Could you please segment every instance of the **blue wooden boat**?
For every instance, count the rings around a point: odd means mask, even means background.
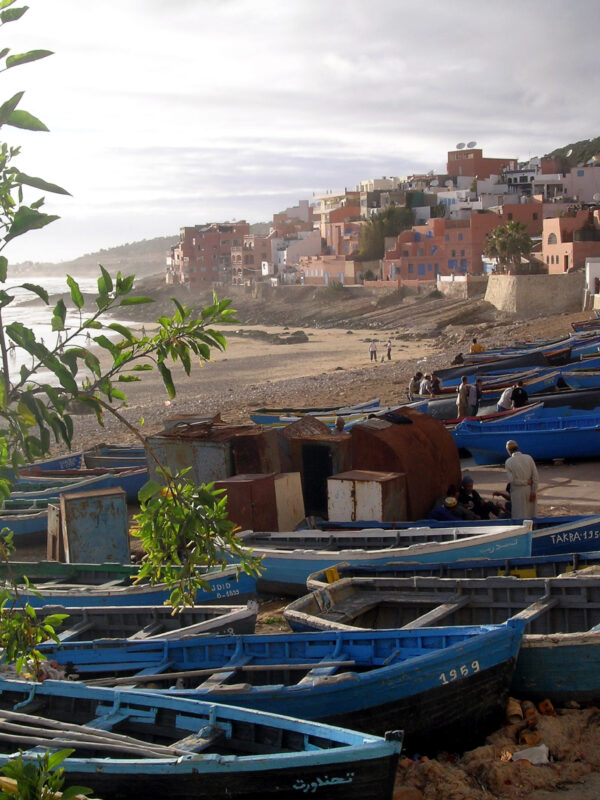
[[[367,413],[380,409],[380,397],[371,400],[347,406],[323,408],[284,408],[280,409],[268,408],[255,409],[249,415],[251,420],[257,424],[265,426],[281,425],[296,421],[303,416],[321,416],[332,417],[341,416],[345,417],[363,412]]]
[[[226,698],[228,704],[282,713],[374,733],[402,726],[409,747],[436,753],[437,746],[455,750],[479,741],[496,725],[503,714],[524,625],[519,619],[496,626],[453,626],[407,631],[400,630],[260,635],[187,638],[173,641],[134,642],[123,640],[42,645],[45,655],[63,665],[71,665],[81,680],[141,687],[148,683],[172,696],[215,701]]]
[[[68,618],[59,626],[55,626],[57,635],[61,642],[113,638],[152,639],[158,638],[167,639],[203,634],[231,634],[254,633],[259,604],[251,599],[244,605],[214,605],[204,604],[186,607],[174,614],[171,606],[56,606],[43,606],[37,611],[40,617],[56,614],[67,614]]]
[[[304,594],[308,575],[340,561],[382,563],[394,560],[425,562],[453,561],[471,557],[525,556],[531,554],[531,522],[525,520],[522,524],[492,527],[483,522],[479,526],[467,529],[456,526],[441,528],[418,528],[390,531],[379,529],[367,529],[359,531],[322,531],[309,530],[289,532],[242,532],[237,536],[254,556],[261,556],[261,575],[257,582],[259,591],[289,594]]]
[[[84,463],[87,468],[96,468],[101,467],[109,469],[113,469],[116,467],[142,467],[146,465],[146,449],[142,446],[136,446],[128,445],[120,446],[116,445],[100,444],[84,451],[83,455]]]
[[[402,746],[402,732],[392,732],[387,739],[312,722],[222,705],[213,701],[205,703],[148,693],[87,687],[76,683],[52,680],[36,683],[0,679],[0,766],[21,751],[23,759],[35,763],[41,748],[74,750],[63,763],[68,785],[93,786],[93,794],[106,800],[123,800],[134,794],[147,800],[263,800],[267,796],[294,797],[306,795],[344,800],[388,800],[392,795],[398,757]]]
[[[10,567],[12,575],[19,585],[19,595],[35,607],[47,604],[69,606],[118,606],[163,605],[170,594],[164,584],[151,585],[147,583],[133,584],[139,569],[136,565],[110,563],[102,564],[68,564],[50,561],[32,562],[11,562]],[[256,597],[256,577],[238,571],[235,564],[224,569],[205,570],[203,577],[206,582],[206,588],[197,592],[196,603],[244,603]],[[9,567],[0,563],[0,579],[7,581]],[[36,593],[25,585],[25,576],[36,588]]]
[[[41,506],[34,502],[17,504],[13,507],[0,510],[0,531],[7,529],[13,533],[15,542],[19,544],[32,542],[39,539],[47,534],[48,512],[46,503]]]
[[[578,572],[587,568],[600,566],[600,551],[580,552],[541,556],[499,559],[467,559],[456,562],[432,564],[422,564],[406,562],[391,562],[381,565],[340,563],[311,574],[307,580],[307,588],[309,592],[324,588],[343,578],[366,577],[376,578],[435,577],[464,578],[482,578],[504,576],[513,576],[521,578],[545,578]]]
[[[345,578],[296,600],[284,610],[285,618],[293,631],[349,631],[400,628],[404,630],[443,625],[475,625],[496,624],[511,618],[518,618],[526,623],[511,689],[514,696],[538,700],[549,698],[556,704],[572,701],[583,703],[596,702],[600,697],[598,677],[600,664],[600,576],[588,577],[585,572],[565,577],[527,579],[517,577],[457,578]]]
[[[36,481],[45,477],[49,480],[60,478],[76,480],[97,477],[102,479],[92,485],[92,489],[122,488],[126,494],[127,503],[134,503],[138,501],[138,495],[141,488],[148,480],[148,470],[146,465],[134,467],[118,467],[113,469],[103,468],[63,468],[59,469],[32,467],[23,468],[20,472],[21,478]]]
[[[565,515],[564,516],[536,517],[529,521],[533,527],[531,539],[531,556],[554,555],[565,553],[579,553],[600,549],[600,515]],[[392,536],[388,541],[394,542],[393,536],[399,531],[429,529],[434,536],[436,530],[447,531],[448,523],[442,521],[423,519],[412,522],[392,522],[382,523],[374,521],[339,522],[331,521],[320,523],[319,529],[325,531],[362,531],[370,529],[377,531],[387,531]],[[482,520],[457,520],[451,534],[456,538],[479,532]],[[489,530],[502,529],[507,525],[521,525],[525,520],[496,519],[484,521]]]
[[[505,445],[508,438],[517,440],[521,449],[537,460],[545,460],[559,458],[587,458],[600,456],[600,415],[571,415],[566,417],[555,416],[538,418],[531,420],[499,423],[492,426],[482,425],[476,420],[465,420],[458,424],[451,432],[458,447],[469,452],[477,465],[503,463],[507,457]]]

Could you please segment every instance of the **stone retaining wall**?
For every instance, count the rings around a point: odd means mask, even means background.
[[[484,299],[500,310],[524,318],[543,315],[577,311],[582,309],[584,293],[585,276],[583,270],[557,275],[490,275]]]

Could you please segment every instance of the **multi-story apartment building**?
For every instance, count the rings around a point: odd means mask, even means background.
[[[231,247],[241,246],[245,235],[249,234],[249,224],[243,220],[232,223],[213,223],[180,228],[180,241],[173,246],[167,256],[167,283],[178,283],[187,285],[191,288],[204,288],[217,283],[229,283],[231,275]]]
[[[323,239],[326,239],[326,225],[330,221],[331,213],[341,208],[348,207],[358,207],[357,215],[360,214],[360,191],[334,190],[313,195],[315,222],[318,226]]]
[[[239,284],[256,281],[262,274],[262,262],[273,263],[272,242],[273,236],[260,236],[249,233],[243,236],[242,243],[231,246],[231,261],[232,283]]]
[[[486,237],[491,230],[512,221],[522,222],[531,236],[539,235],[542,229],[542,203],[532,202],[525,204],[515,204],[504,207],[500,213],[474,213],[467,219],[453,219],[439,218],[431,219],[424,225],[418,225],[400,234],[393,249],[386,252],[383,262],[383,280],[415,280],[434,281],[437,276],[470,274],[479,275],[483,273],[482,254],[486,244]]]
[[[492,158],[484,157],[482,149],[472,147],[467,149],[458,149],[448,152],[447,169],[448,176],[466,176],[484,179],[489,178],[492,174],[499,175],[503,169],[513,170],[517,168],[518,160],[514,158]]]

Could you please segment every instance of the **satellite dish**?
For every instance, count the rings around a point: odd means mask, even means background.
[[[594,157],[591,157],[586,163],[586,165],[592,165],[594,162]]]
[[[571,156],[573,152],[573,150],[571,147],[566,154],[566,156],[567,158]]]
[[[595,193],[593,196],[593,200],[596,202],[600,201],[600,193]]]
[[[452,179],[451,181],[450,179],[445,181],[445,186],[448,187],[448,188],[453,186],[454,185]]]
[[[457,142],[456,149],[459,150],[464,149],[466,145],[465,144],[464,142],[459,142],[458,144]]]
[[[467,148],[469,148],[470,149],[475,147],[477,143],[476,141],[469,141],[471,142],[467,143]]]
[[[439,181],[436,179],[435,179],[430,183],[430,187],[435,187],[439,185]]]

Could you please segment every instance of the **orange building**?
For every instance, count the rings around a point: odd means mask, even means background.
[[[490,230],[516,220],[524,224],[529,235],[540,235],[542,227],[542,203],[536,202],[504,206],[501,215],[490,212],[472,214],[468,220],[448,220],[444,218],[435,218],[428,221],[426,225],[416,226],[398,235],[394,249],[386,252],[383,262],[383,280],[410,280],[433,281],[440,275],[479,275],[483,273],[482,256]]]
[[[336,255],[349,255],[358,252],[360,230],[364,222],[360,218],[360,205],[351,205],[343,206],[329,212],[327,221],[322,226],[323,245],[327,254]]]
[[[332,282],[343,284],[356,284],[356,263],[342,255],[321,255],[319,256],[301,256],[298,268],[301,276],[301,282],[310,285],[327,285]]]
[[[600,257],[600,220],[598,210],[586,209],[577,212],[573,215],[545,219],[543,223],[542,246],[542,260],[546,265],[550,274],[562,273],[585,267],[586,257]]]
[[[504,168],[514,170],[518,168],[518,160],[514,158],[484,158],[482,149],[469,148],[467,149],[459,149],[448,152],[447,169],[447,174],[452,177],[460,176],[473,177],[477,176],[478,180],[484,180],[493,175],[499,175]]]

